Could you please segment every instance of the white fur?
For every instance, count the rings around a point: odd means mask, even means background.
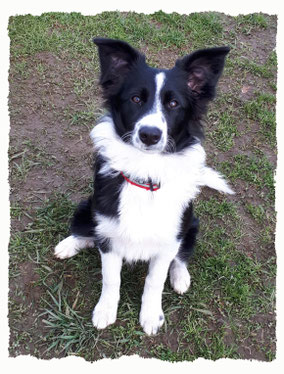
[[[95,148],[108,162],[101,171],[102,174],[117,174],[121,171],[129,175],[131,179],[152,179],[153,183],[161,183],[161,188],[153,193],[125,182],[120,192],[119,205],[119,214],[117,218],[109,218],[95,213],[97,222],[96,232],[98,236],[110,238],[111,254],[117,258],[124,259],[129,262],[141,260],[150,261],[149,272],[145,282],[140,315],[140,322],[146,334],[155,334],[164,321],[164,317],[162,309],[162,292],[169,268],[171,285],[180,294],[185,293],[190,284],[190,277],[185,264],[176,258],[180,244],[176,238],[180,228],[180,219],[189,202],[197,196],[202,186],[208,186],[225,193],[233,193],[221,175],[205,165],[205,152],[200,143],[194,145],[179,154],[172,154],[150,153],[123,142],[116,134],[110,116],[106,118],[92,130],[91,135]],[[108,267],[104,264],[104,255],[102,255],[103,271],[103,288],[101,298],[94,311],[93,320],[94,325],[101,329],[114,321],[117,309],[119,284],[118,275],[120,270],[119,266],[113,266],[111,261]],[[111,279],[113,275],[117,281],[111,282],[106,287],[104,278]]]
[[[108,160],[109,170],[106,166],[103,172],[107,174],[114,170],[125,172],[133,179],[146,179],[150,177],[154,183],[161,183],[161,188],[153,193],[125,182],[120,192],[119,213],[119,219],[109,218],[99,215],[95,215],[98,222],[95,232],[103,237],[109,237],[116,242],[111,250],[118,251],[127,261],[148,260],[153,256],[157,255],[166,248],[176,248],[178,244],[176,238],[179,231],[179,220],[188,202],[196,197],[200,190],[199,185],[205,183],[200,177],[205,160],[205,152],[200,144],[196,144],[181,155],[173,154],[169,155],[155,154],[149,154],[122,142],[112,128],[112,124],[108,119],[106,122],[98,124],[92,132],[92,136],[97,150]]]
[[[165,250],[170,253],[174,257],[178,251],[179,243],[174,236],[169,235],[175,230],[172,230],[166,237],[162,230],[163,222],[154,225],[153,219],[149,218],[149,222],[144,222],[143,218],[148,219],[144,214],[140,215],[140,211],[135,214],[134,208],[122,209],[120,203],[120,219],[111,219],[102,215],[96,214],[96,219],[98,222],[96,229],[96,235],[102,238],[106,237],[110,238],[110,243],[111,251],[122,257],[129,262],[135,262],[140,260],[147,261],[152,257],[157,256]],[[152,223],[154,227],[149,225]],[[175,223],[172,218],[172,223]]]
[[[201,174],[200,179],[200,183],[201,187],[202,185],[210,187],[210,188],[218,190],[220,192],[228,194],[234,194],[235,192],[229,187],[227,183],[224,179],[221,174],[211,168],[207,167],[204,167]]]
[[[164,322],[164,314],[162,308],[162,293],[170,264],[173,258],[166,252],[156,257],[153,257],[150,261],[149,267],[149,271],[147,276],[145,282],[144,290],[142,298],[142,304],[140,314],[140,323],[144,331],[149,335],[156,334],[158,330]]]
[[[162,290],[170,267],[170,282],[175,291],[181,294],[187,291],[190,284],[190,277],[185,264],[178,260],[177,255],[180,243],[177,239],[182,215],[189,202],[197,196],[202,186],[208,186],[224,193],[234,193],[219,173],[206,166],[205,159],[205,151],[199,142],[180,153],[166,154],[146,152],[122,141],[115,132],[111,117],[106,117],[92,130],[91,135],[95,148],[108,162],[99,173],[116,175],[123,171],[133,179],[152,179],[153,183],[161,183],[161,188],[153,193],[125,182],[120,192],[119,203],[119,215],[115,218],[109,218],[95,212],[95,217],[97,222],[96,235],[102,238],[109,237],[111,250],[107,253],[101,253],[103,282],[101,296],[93,312],[92,320],[95,327],[101,329],[115,322],[119,300],[120,274],[123,259],[130,262],[141,260],[150,261],[149,270],[145,283],[140,314],[140,323],[147,334],[156,334],[164,321],[164,315],[162,309]],[[67,258],[76,254],[80,249],[93,245],[93,240],[70,236],[58,244],[55,250],[55,255],[59,258]],[[159,113],[159,95],[164,79],[163,75],[157,75],[156,112]]]
[[[172,197],[171,193],[176,194],[182,191],[184,195],[184,200],[187,202],[195,198],[202,186],[207,186],[225,193],[233,193],[221,175],[206,165],[206,156],[202,145],[198,143],[179,153],[168,154],[156,153],[152,153],[144,151],[122,141],[121,139],[115,132],[113,123],[111,117],[105,117],[102,121],[94,127],[90,134],[96,150],[108,161],[103,170],[101,171],[103,174],[123,172],[131,177],[129,179],[140,179],[144,180],[151,178],[154,183],[161,183],[162,188],[154,193],[155,199],[158,193],[165,191],[165,195]],[[134,187],[135,193],[139,193],[140,189]]]
[[[162,106],[160,94],[165,81],[165,73],[161,72],[155,76],[156,89],[154,103],[153,101],[153,106],[149,112],[145,115],[135,124],[135,128],[133,132],[132,142],[135,147],[142,149],[142,150],[146,148],[145,144],[141,141],[138,135],[140,128],[144,126],[156,127],[162,131],[162,136],[160,141],[156,144],[151,147],[151,151],[162,151],[167,143],[167,126],[165,118],[162,110]]]
[[[180,294],[184,294],[188,289],[190,285],[190,275],[188,271],[185,263],[180,261],[178,258],[175,258],[172,263],[170,269],[170,282],[173,288],[176,292]]]
[[[101,295],[99,301],[96,306],[93,312],[92,321],[94,326],[99,329],[102,329],[111,324],[115,322],[116,318],[118,304],[120,296],[119,294],[120,286],[120,273],[122,265],[122,257],[112,252],[103,254],[101,251],[102,272],[103,282]]]
[[[94,246],[94,240],[92,240],[88,238],[81,238],[71,235],[60,242],[55,248],[55,255],[57,258],[64,259],[69,258],[77,254],[81,249]]]
[[[111,117],[105,117],[102,122],[96,125],[91,132],[91,137],[95,146],[95,150],[99,152],[108,162],[103,171],[104,174],[111,173],[115,170],[118,174],[121,171],[128,175],[133,179],[141,179],[145,180],[150,177],[154,183],[163,182],[163,188],[170,185],[175,189],[179,186],[188,189],[195,185],[204,185],[204,177],[201,181],[202,168],[205,168],[205,152],[203,148],[200,144],[196,144],[181,153],[165,154],[143,151],[129,144],[123,142],[119,136],[115,132],[113,123]],[[187,182],[193,180],[195,181],[182,186],[182,181]],[[190,200],[191,196],[190,194],[187,200]]]

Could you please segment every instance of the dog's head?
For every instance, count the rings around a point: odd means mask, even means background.
[[[107,107],[113,118],[116,131],[123,140],[146,152],[172,152],[180,150],[202,138],[203,134],[202,127],[200,123],[202,116],[206,111],[208,102],[214,98],[216,86],[222,72],[226,55],[229,51],[228,47],[211,48],[196,51],[176,61],[175,65],[171,70],[153,68],[148,66],[145,60],[145,56],[125,42],[118,40],[95,38],[94,43],[98,46],[101,70],[100,81]]]

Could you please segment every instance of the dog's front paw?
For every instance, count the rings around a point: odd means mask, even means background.
[[[96,306],[93,312],[92,319],[93,326],[97,328],[98,329],[103,329],[112,324],[116,321],[117,307],[109,304],[100,303],[100,301]]]
[[[158,308],[154,309],[153,307],[148,308],[142,307],[142,309],[140,313],[140,323],[144,331],[147,335],[156,335],[159,329],[163,324],[164,322],[164,314],[161,308]]]

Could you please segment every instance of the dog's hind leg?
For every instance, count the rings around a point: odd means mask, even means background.
[[[188,289],[190,285],[190,275],[187,269],[187,263],[189,258],[193,252],[194,246],[196,241],[196,237],[198,232],[198,220],[194,217],[192,221],[190,226],[184,235],[181,243],[179,251],[175,258],[172,262],[170,268],[170,282],[172,287],[177,293],[181,294],[185,293]]]
[[[59,243],[55,248],[55,256],[61,259],[68,258],[73,256],[77,254],[82,249],[94,246],[94,230],[95,224],[92,215],[92,196],[89,199],[81,202],[78,206],[74,214],[71,225],[71,235],[66,238]]]
[[[187,269],[186,263],[182,261],[177,257],[172,261],[170,268],[170,281],[171,285],[175,291],[179,294],[184,294],[188,289],[190,285],[190,275]]]
[[[94,240],[90,238],[76,237],[78,236],[71,235],[66,238],[59,243],[55,248],[55,249],[54,253],[56,257],[62,259],[69,258],[77,254],[81,250],[85,248],[89,248],[94,246]]]

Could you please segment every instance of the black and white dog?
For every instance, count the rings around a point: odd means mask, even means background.
[[[149,270],[145,282],[139,321],[147,334],[156,334],[164,321],[162,306],[162,292],[168,272],[173,289],[180,294],[186,292],[190,284],[190,276],[187,269],[187,261],[193,249],[198,229],[198,221],[193,215],[192,202],[204,185],[225,193],[233,193],[220,174],[206,166],[204,149],[201,144],[203,138],[202,119],[207,109],[207,104],[214,97],[216,85],[221,74],[229,48],[224,47],[199,50],[176,61],[175,66],[169,70],[152,68],[147,65],[142,54],[123,41],[99,38],[93,41],[98,46],[101,70],[100,83],[102,87],[108,113],[92,130],[91,135],[95,148],[96,158],[94,177],[94,193],[88,200],[80,203],[71,224],[71,235],[59,243],[55,249],[55,255],[61,259],[68,258],[76,254],[83,248],[97,246],[101,255],[103,283],[101,296],[93,312],[92,320],[95,327],[101,329],[115,322],[120,294],[120,273],[123,262],[149,261]]]

